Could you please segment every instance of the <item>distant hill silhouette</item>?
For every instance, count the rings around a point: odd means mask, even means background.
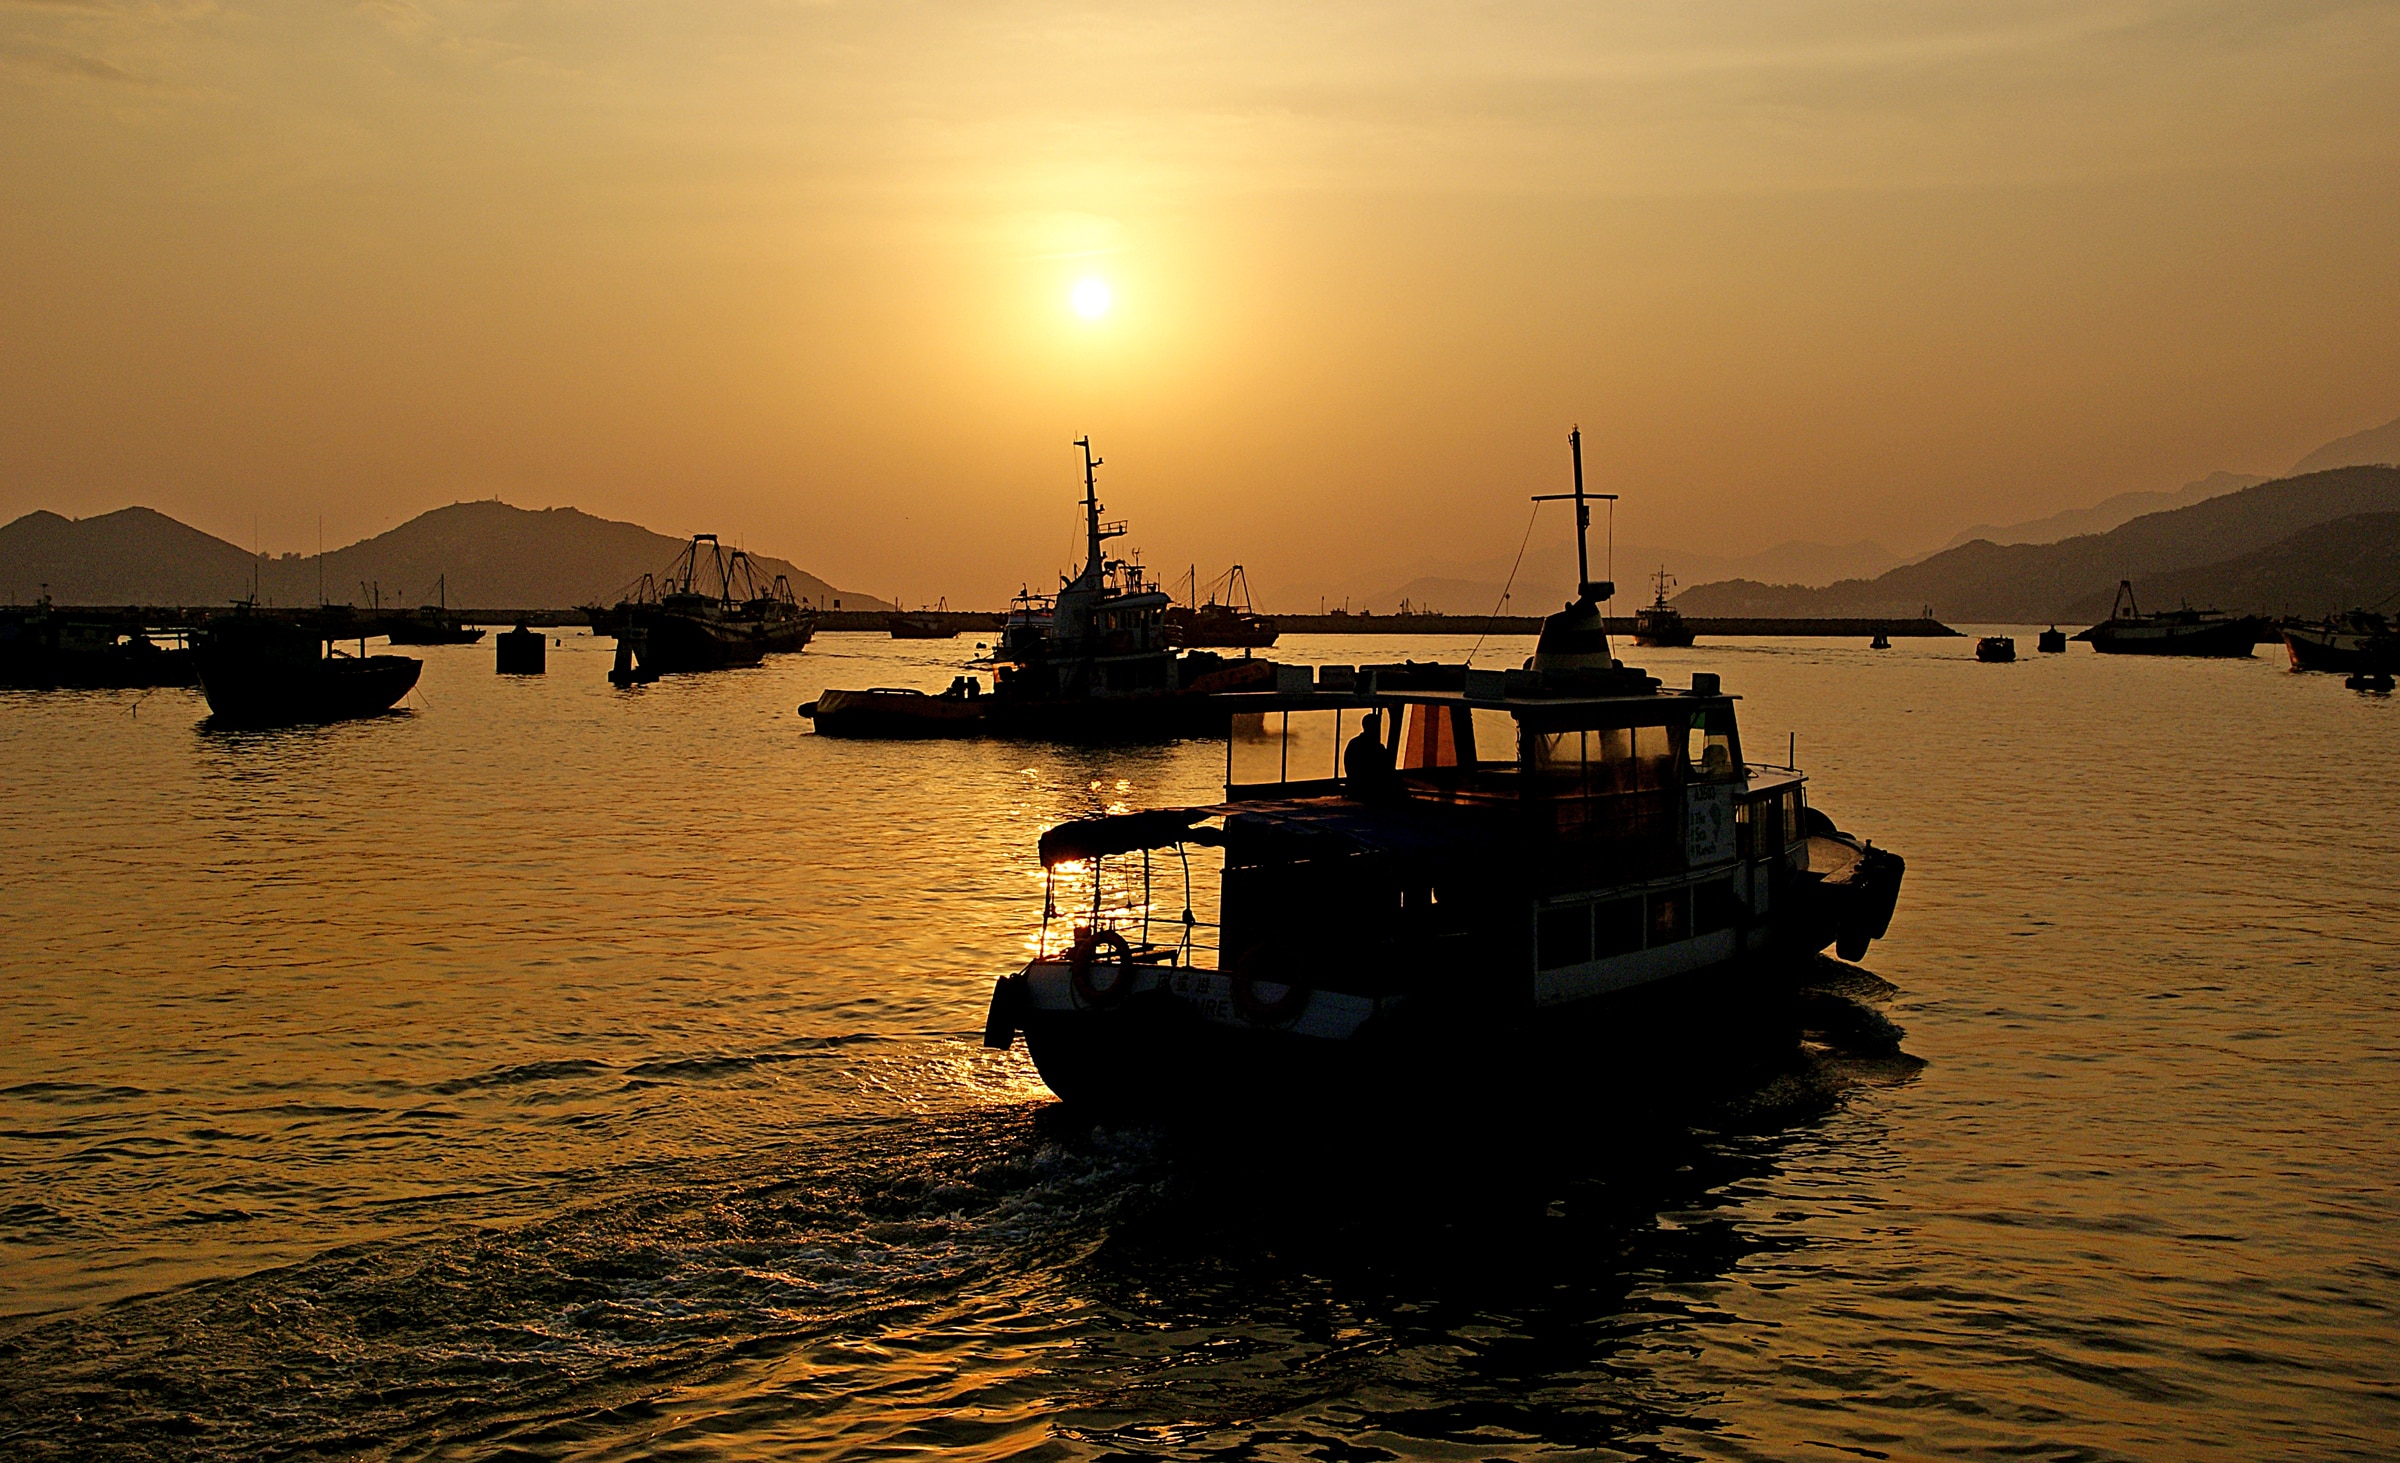
[[[247,592],[254,557],[246,551],[146,507],[132,507],[76,521],[48,511],[36,511],[0,527],[0,598],[31,604],[47,587],[54,599],[65,604],[203,604],[223,601]]]
[[[2139,516],[2176,509],[2271,480],[2264,476],[2218,471],[2174,491],[2136,491],[2117,494],[2087,508],[2066,510],[2040,519],[2008,525],[1976,524],[1958,533],[1943,547],[1952,548],[1980,539],[2003,545],[2025,543],[2049,543],[2079,535],[2104,533]]]
[[[2267,548],[2223,562],[2149,576],[2135,584],[2137,599],[2145,611],[2186,604],[2243,613],[2313,617],[2388,601],[2400,595],[2400,513],[2354,515],[2315,525]],[[2069,604],[2065,615],[2073,620],[2096,620],[2108,615],[2114,589]]]
[[[687,542],[628,523],[604,519],[570,508],[528,510],[486,500],[433,509],[383,534],[325,553],[321,569],[326,599],[339,603],[367,603],[367,585],[379,585],[386,608],[433,601],[438,577],[446,577],[448,603],[468,608],[560,608],[610,599],[642,573],[662,571]],[[261,600],[282,606],[317,602],[321,568],[315,555],[260,557],[145,507],[76,520],[37,511],[0,528],[0,596],[30,603],[44,582],[61,604],[212,604],[250,594],[254,570]],[[763,573],[787,575],[797,596],[816,604],[840,599],[845,608],[889,608],[882,601],[836,588],[784,560],[759,556]]]
[[[2171,511],[2139,517],[2104,534],[2084,535],[2049,544],[2000,545],[1979,539],[1869,580],[1848,580],[1818,589],[1735,580],[1697,586],[1675,597],[1686,614],[1720,616],[1873,616],[1912,614],[1929,604],[1937,616],[1958,621],[2022,623],[2074,618],[2075,608],[2112,591],[2119,578],[2134,578],[2138,590],[2153,576],[2219,565],[2271,548],[2312,527],[2356,515],[2400,512],[2400,468],[2350,467],[2266,483]]]
[[[2295,476],[2344,466],[2378,464],[2400,464],[2400,418],[2391,422],[2338,439],[2309,454],[2293,470]]]

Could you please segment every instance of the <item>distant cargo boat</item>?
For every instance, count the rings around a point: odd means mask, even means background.
[[[250,727],[327,722],[370,716],[389,711],[418,681],[423,662],[411,657],[364,654],[364,638],[372,629],[366,622],[345,623],[330,615],[308,624],[260,615],[246,605],[231,613],[214,617],[198,632],[194,649],[201,688],[217,725]],[[350,637],[347,631],[359,634],[360,655],[341,653],[332,642]]]
[[[2315,624],[2286,623],[2280,631],[2294,670],[2368,674],[2400,672],[2400,630],[2387,615],[2373,611],[2354,610]]]
[[[2251,619],[2231,617],[2212,609],[2181,608],[2144,615],[2138,609],[2130,581],[2121,581],[2110,618],[2089,628],[2076,638],[2087,639],[2098,653],[2231,658],[2253,656],[2259,625]]]
[[[1696,633],[1679,611],[1667,603],[1667,593],[1676,583],[1662,565],[1654,577],[1654,600],[1651,605],[1639,608],[1636,613],[1634,638],[1636,645],[1669,648],[1689,647],[1695,643]]]
[[[2062,653],[2067,649],[2068,636],[2054,625],[2039,634],[2037,645],[2039,652],[2045,654]]]
[[[1988,636],[1978,639],[1975,652],[1978,661],[1988,663],[2012,663],[2016,658],[2015,642],[2011,636]]]
[[[437,604],[421,606],[412,613],[393,614],[382,621],[381,629],[392,644],[417,646],[476,643],[485,633],[482,629],[468,627],[446,607],[446,574],[437,578]]]
[[[1168,646],[1183,649],[1210,648],[1270,649],[1279,639],[1278,622],[1257,612],[1253,604],[1244,566],[1237,564],[1208,586],[1206,603],[1201,602],[1202,587],[1196,585],[1196,569],[1187,575],[1188,605],[1168,605],[1162,616],[1162,633]]]

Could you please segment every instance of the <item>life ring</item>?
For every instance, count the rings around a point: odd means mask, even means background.
[[[1129,942],[1117,931],[1105,929],[1080,935],[1070,950],[1068,960],[1072,987],[1078,999],[1086,1006],[1103,1009],[1115,1006],[1130,993],[1134,979]],[[1093,979],[1095,967],[1104,963],[1115,972],[1113,979],[1103,986]],[[1114,953],[1105,963],[1097,958],[1101,946],[1110,947]]]
[[[1240,958],[1229,976],[1230,997],[1235,1008],[1246,1020],[1259,1025],[1280,1025],[1296,1017],[1309,1001],[1310,992],[1306,986],[1269,979],[1261,969],[1269,961],[1268,946],[1255,945]],[[1282,994],[1271,999],[1262,997],[1259,991],[1261,985],[1281,986]]]

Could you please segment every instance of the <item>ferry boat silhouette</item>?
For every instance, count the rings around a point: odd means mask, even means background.
[[[1072,820],[1041,835],[1046,900],[1035,957],[995,985],[984,1041],[1005,1049],[1021,1034],[1046,1084],[1069,1104],[1110,1110],[1216,1105],[1302,1086],[1382,1093],[1421,1084],[1429,1071],[1521,1066],[1624,1017],[1631,1002],[1668,992],[1718,993],[1833,945],[1853,961],[1888,930],[1905,866],[1900,857],[1843,832],[1807,803],[1804,773],[1744,759],[1734,699],[1706,672],[1674,690],[1612,656],[1601,607],[1614,585],[1589,579],[1587,551],[1578,599],[1546,620],[1534,657],[1519,671],[1414,664],[1319,674],[1307,688],[1232,695],[1223,802]],[[1193,881],[1194,849],[1224,851],[1217,888]],[[1589,519],[1575,437],[1579,550]]]

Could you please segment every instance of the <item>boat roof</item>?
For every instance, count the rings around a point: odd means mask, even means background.
[[[1658,711],[1673,707],[1729,706],[1741,697],[1724,693],[1703,693],[1681,688],[1662,688],[1641,692],[1596,693],[1552,692],[1477,694],[1463,690],[1402,687],[1348,690],[1221,692],[1220,701],[1234,713],[1369,708],[1394,703],[1449,705],[1520,712],[1569,712],[1585,710]]]

